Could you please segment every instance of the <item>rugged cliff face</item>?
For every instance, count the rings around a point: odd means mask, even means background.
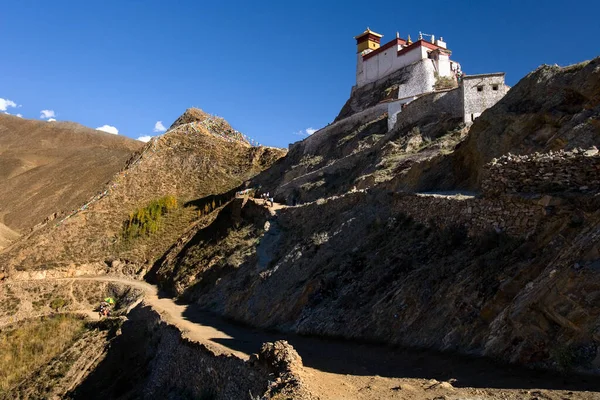
[[[405,148],[396,153],[400,160],[411,160],[406,169],[396,160],[393,179],[379,184],[373,177],[360,187],[356,178],[380,161],[384,149],[395,137],[407,146],[409,139],[427,132],[446,132],[443,123],[408,127],[408,131],[383,134],[367,151],[358,151],[360,144],[377,137],[380,113],[358,114],[325,129],[291,148],[289,154],[254,180],[290,206],[267,212],[260,203],[238,200],[225,207],[208,227],[193,231],[154,266],[153,274],[161,285],[211,311],[261,327],[463,352],[490,356],[530,366],[598,371],[600,364],[597,298],[600,294],[598,216],[595,196],[597,151],[550,154],[542,167],[538,158],[499,161],[498,165],[485,163],[493,157],[516,149],[521,153],[563,148],[598,145],[597,106],[598,59],[589,63],[563,69],[544,67],[526,77],[496,106],[484,113],[461,144],[464,133],[438,134],[442,139],[455,138],[450,147],[415,151],[421,160],[409,157]],[[478,189],[484,178],[484,187],[497,188],[476,196],[445,193],[428,195],[397,193],[398,188]],[[560,193],[545,181],[561,178]],[[523,172],[529,180],[526,186],[514,184]],[[590,186],[580,187],[581,178],[590,175]],[[591,175],[575,166],[595,169]]]
[[[293,145],[286,156],[252,180],[252,186],[259,187],[261,191],[273,193],[278,202],[290,205],[313,201],[328,196],[342,194],[354,189],[362,189],[393,180],[396,176],[404,174],[414,162],[426,160],[442,152],[449,152],[465,138],[467,132],[459,119],[443,116],[430,116],[401,126],[388,132],[387,119],[387,107],[383,104],[358,113],[324,128],[304,140]],[[420,106],[409,104],[407,109]]]
[[[492,222],[469,235],[464,225],[454,224],[450,216],[439,217],[472,200],[457,198],[410,198],[377,192],[370,194],[358,193],[301,206],[279,210],[276,217],[270,217],[260,205],[250,202],[241,208],[238,219],[231,218],[239,204],[233,204],[205,231],[200,231],[157,266],[158,281],[186,298],[223,315],[255,325],[310,334],[342,337],[490,355],[523,364],[560,368],[567,367],[564,355],[573,366],[599,367],[596,349],[598,337],[596,324],[600,310],[595,303],[600,287],[594,262],[598,243],[592,234],[598,227],[598,216],[586,217],[585,228],[574,224],[567,216],[542,218],[543,207],[539,206],[540,218],[530,238],[495,232]],[[474,203],[491,215],[498,206],[497,219],[507,218],[515,203],[481,203]]]
[[[264,346],[255,359],[246,361],[233,356],[221,354],[203,345],[187,339],[184,332],[164,322],[159,315],[150,308],[139,305],[129,315],[129,319],[121,327],[121,334],[112,340],[110,350],[98,361],[96,366],[75,389],[66,394],[67,398],[78,399],[101,398],[160,398],[183,399],[190,398],[201,399],[205,398],[226,400],[231,399],[260,398],[268,399],[287,398],[312,400],[298,384],[297,372],[302,366],[302,362],[295,351],[284,342],[270,343]]]

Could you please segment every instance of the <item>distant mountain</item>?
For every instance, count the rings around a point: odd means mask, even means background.
[[[197,221],[205,205],[198,206],[189,202],[207,196],[227,193],[270,166],[274,162],[285,154],[285,150],[267,147],[252,147],[241,133],[234,130],[224,119],[207,114],[198,109],[188,109],[172,126],[168,132],[146,144],[127,164],[120,173],[116,167],[104,174],[85,198],[81,197],[74,207],[77,212],[59,216],[53,221],[41,227],[28,237],[15,244],[9,252],[1,255],[8,259],[5,265],[17,267],[21,269],[91,263],[101,263],[118,258],[141,264],[161,255],[189,226]],[[164,221],[160,234],[129,242],[121,237],[123,224],[133,212],[165,196],[174,196],[179,204],[177,212],[173,213]],[[211,208],[218,207],[219,199],[214,204],[210,203]]]
[[[67,212],[77,207],[92,195],[118,171],[123,167],[132,154],[143,146],[141,142],[128,138],[94,130],[72,122],[49,122],[24,119],[0,113],[0,222],[12,230],[22,234],[54,213]]]

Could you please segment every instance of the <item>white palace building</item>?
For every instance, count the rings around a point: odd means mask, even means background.
[[[390,129],[395,125],[398,115],[408,103],[426,95],[435,97],[431,106],[443,106],[445,111],[463,117],[464,123],[471,123],[486,109],[492,106],[504,96],[509,89],[504,82],[504,73],[497,73],[477,75],[463,75],[460,64],[450,59],[451,53],[442,37],[437,38],[433,35],[419,34],[419,39],[413,42],[410,37],[402,39],[397,32],[395,39],[381,45],[382,35],[367,28],[367,30],[355,37],[357,46],[356,83],[352,89],[352,93],[369,91],[384,84],[395,84],[393,98],[386,99],[388,111],[388,124]],[[422,36],[428,36],[431,40],[425,40]]]
[[[373,32],[368,27],[365,32],[355,37],[358,51],[357,58],[356,85],[359,87],[377,80],[401,68],[422,60],[429,59],[437,76],[454,77],[460,72],[460,64],[450,60],[451,53],[442,38],[437,39],[431,34],[431,41],[424,41],[421,36],[418,41],[412,42],[409,36],[406,40],[400,38],[398,33],[395,39],[381,46],[380,42],[383,35]]]

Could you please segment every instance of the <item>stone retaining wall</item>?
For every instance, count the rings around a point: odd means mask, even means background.
[[[338,132],[351,131],[360,125],[372,122],[388,112],[388,108],[387,103],[383,103],[354,114],[346,118],[333,123],[321,129],[302,141],[292,144],[289,151],[291,152],[294,146],[302,146],[304,149],[303,154],[316,154],[320,146],[322,146],[323,142],[330,140],[329,132]]]
[[[395,129],[402,129],[416,123],[423,125],[428,122],[427,119],[438,121],[444,116],[460,118],[463,114],[461,92],[459,87],[449,90],[432,92],[421,96],[407,105],[396,117]]]
[[[469,235],[480,235],[492,230],[503,232],[513,236],[526,237],[533,234],[544,218],[547,222],[553,217],[548,214],[543,206],[519,197],[483,198],[468,196],[396,193],[394,198],[395,206],[402,212],[417,221],[426,225],[446,228],[456,225],[466,226]]]
[[[482,191],[487,195],[493,195],[517,193],[558,193],[562,192],[583,193],[600,190],[600,155],[598,149],[594,148],[587,150],[577,149],[570,151],[562,151],[545,153],[541,154],[537,153],[523,156],[518,156],[509,154],[494,160],[485,166],[482,184]]]

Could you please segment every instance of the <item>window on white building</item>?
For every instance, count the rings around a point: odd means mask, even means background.
[[[496,84],[497,85],[493,85],[492,88],[495,92],[496,91],[499,89],[499,86]]]
[[[478,92],[482,92],[483,90],[483,86],[477,86],[477,90]]]

